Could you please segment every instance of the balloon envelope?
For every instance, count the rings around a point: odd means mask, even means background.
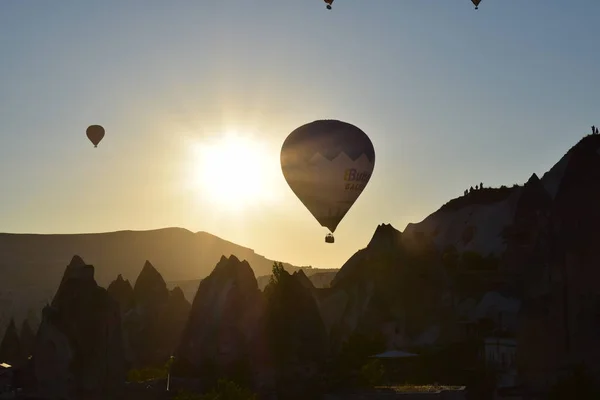
[[[96,148],[97,146],[103,138],[105,134],[105,131],[103,127],[99,125],[92,125],[87,128],[86,133],[87,136],[89,140],[93,143]]]
[[[295,129],[284,141],[280,156],[283,175],[291,189],[322,226],[326,227],[333,233],[343,218],[358,198],[369,181],[374,168],[375,152],[372,143],[366,134],[354,125],[336,120],[317,120]]]

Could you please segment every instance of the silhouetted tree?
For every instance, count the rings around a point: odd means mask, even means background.
[[[472,185],[469,190],[469,193],[472,193],[474,189]]]
[[[483,189],[483,184],[481,181],[479,188],[480,190]]]

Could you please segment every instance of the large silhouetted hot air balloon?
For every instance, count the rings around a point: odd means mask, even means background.
[[[87,128],[86,133],[86,134],[88,138],[94,145],[94,147],[98,147],[97,146],[103,138],[105,134],[105,131],[103,127],[99,125],[92,125]]]
[[[327,5],[326,8],[329,10],[333,9],[332,8],[332,6],[331,6],[334,0],[324,0]]]
[[[481,0],[471,0],[474,5],[475,5],[475,8],[477,11],[478,7],[479,3],[480,5]]]
[[[280,157],[283,174],[291,189],[321,225],[334,233],[338,225],[360,195],[367,184],[374,169],[375,153],[371,140],[362,130],[351,124],[336,120],[318,120],[299,127],[289,134],[283,144]],[[332,234],[328,234],[325,241],[332,244],[334,239]]]

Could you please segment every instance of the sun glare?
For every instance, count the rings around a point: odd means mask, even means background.
[[[272,167],[268,161],[270,156],[265,145],[250,136],[230,132],[215,139],[196,143],[194,150],[194,158],[193,185],[197,190],[202,199],[208,200],[214,205],[229,211],[241,211],[246,209],[250,206],[261,205],[273,200],[273,187],[270,178],[273,174]]]

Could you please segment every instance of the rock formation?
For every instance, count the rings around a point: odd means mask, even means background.
[[[169,291],[162,276],[150,262],[147,260],[135,283],[133,290],[129,293],[128,282],[124,281],[119,282],[119,278],[111,284],[115,296],[120,298],[121,304],[129,304],[130,310],[124,315],[124,340],[129,361],[136,367],[154,366],[159,367],[165,364],[174,352],[178,344],[190,311],[191,305],[185,298],[182,291],[177,287]]]
[[[596,250],[600,242],[600,206],[600,136],[587,136],[571,149],[549,173],[554,181],[551,186],[553,200],[544,224],[540,226],[536,244],[536,261],[530,265],[525,284],[525,290],[518,350],[519,372],[522,383],[536,390],[545,390],[578,364],[584,364],[592,377],[600,384],[600,347],[598,343],[598,316],[600,312],[600,290],[597,283],[600,279],[600,253]]]
[[[442,269],[440,260],[433,244],[427,237],[418,238],[404,235],[390,225],[383,224],[377,228],[368,246],[355,254],[345,263],[332,283],[330,290],[321,296],[320,307],[322,316],[331,338],[335,350],[355,331],[367,334],[385,334],[388,348],[403,347],[415,342],[425,332],[434,328],[443,332],[431,340],[435,341],[451,334],[446,331],[448,319],[452,316],[451,306],[448,302],[450,284]]]
[[[119,306],[108,294],[105,289],[98,286],[94,278],[94,267],[86,264],[79,256],[74,256],[64,273],[61,283],[51,304],[44,308],[41,321],[34,348],[32,362],[38,393],[43,398],[86,399],[107,399],[114,398],[125,378]]]
[[[24,320],[22,324],[19,337],[20,337],[20,343],[21,351],[22,355],[25,360],[32,355],[35,343],[36,337],[35,339],[35,334],[33,330],[30,325],[28,320]]]
[[[128,280],[123,279],[122,275],[120,273],[115,281],[114,281],[108,286],[107,291],[111,297],[119,303],[122,315],[126,313],[134,307],[135,302],[134,297],[134,293],[133,288]]]
[[[283,398],[311,398],[311,389],[319,383],[317,377],[323,372],[324,363],[329,355],[329,338],[320,314],[315,295],[315,289],[311,282],[303,272],[299,271],[291,275],[283,269],[283,265],[276,265],[273,281],[266,287],[264,292],[267,303],[267,327],[269,347],[275,363],[279,388],[279,395]]]
[[[210,275],[201,282],[193,302],[188,322],[185,329],[177,352],[175,370],[182,374],[207,378],[221,376],[231,376],[241,380],[245,380],[257,387],[272,384],[270,376],[270,357],[265,329],[266,305],[264,298],[258,287],[253,271],[247,261],[239,261],[234,255],[228,258],[223,256]]]
[[[11,319],[0,344],[0,363],[7,363],[11,365],[16,365],[22,361],[22,357],[20,341],[17,329],[15,324],[14,319]]]

